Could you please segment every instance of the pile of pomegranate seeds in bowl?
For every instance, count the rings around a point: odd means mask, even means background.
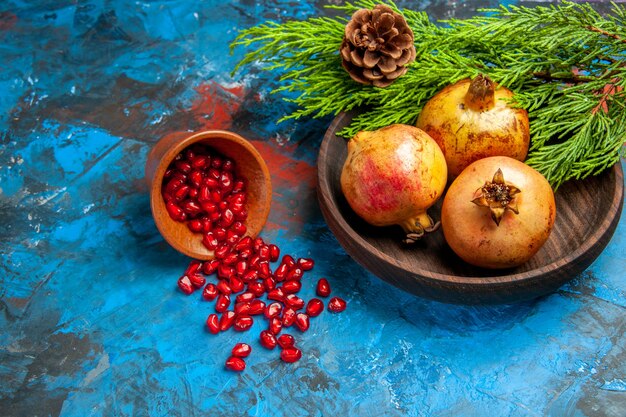
[[[202,299],[214,303],[215,312],[208,315],[206,325],[209,333],[216,334],[230,330],[244,332],[250,329],[256,320],[265,320],[268,327],[259,334],[259,343],[268,350],[280,349],[280,358],[287,363],[297,362],[302,356],[293,336],[282,332],[292,326],[305,333],[310,327],[310,318],[319,316],[324,311],[324,302],[319,298],[305,300],[297,295],[302,288],[304,274],[314,268],[314,259],[282,255],[278,245],[266,243],[262,238],[246,236],[246,181],[236,177],[234,161],[201,144],[194,144],[175,157],[164,175],[162,194],[170,217],[175,221],[184,222],[193,233],[202,233],[202,244],[214,254],[214,259],[207,261],[192,260],[178,281],[178,286],[187,296],[202,288]],[[245,369],[245,359],[253,350],[248,343],[236,343],[225,363],[227,369],[239,372]],[[327,279],[321,277],[316,284],[316,294],[323,298],[331,296],[331,288]],[[346,302],[338,297],[332,297],[327,304],[328,311],[335,313],[345,310]],[[207,277],[215,277],[214,282],[207,282]]]

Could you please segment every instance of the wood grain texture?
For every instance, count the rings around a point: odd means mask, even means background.
[[[232,132],[220,130],[213,130],[196,133],[173,133],[162,138],[152,149],[147,158],[145,170],[145,177],[150,187],[150,198],[153,217],[160,233],[173,248],[182,253],[195,259],[205,260],[214,259],[213,251],[209,251],[202,243],[202,235],[190,231],[185,223],[178,222],[171,219],[167,211],[161,193],[163,176],[167,168],[176,155],[189,146],[195,143],[203,143],[223,155],[235,161],[235,173],[237,177],[245,179],[247,186],[247,201],[248,217],[245,223],[247,228],[247,236],[256,237],[263,227],[268,217],[271,204],[272,189],[269,171],[263,158],[253,145],[242,137]]]
[[[619,163],[600,175],[562,185],[556,193],[557,216],[554,228],[549,239],[530,261],[519,267],[506,270],[488,270],[472,266],[464,262],[449,248],[440,229],[411,247],[401,244],[403,233],[399,227],[377,228],[366,223],[351,210],[341,191],[340,174],[347,154],[346,140],[334,134],[349,123],[355,113],[341,113],[332,123],[326,133],[318,154],[318,198],[322,212],[329,227],[349,255],[360,264],[382,279],[408,292],[445,302],[469,304],[511,302],[538,297],[554,291],[588,267],[607,245],[617,226],[623,206],[623,171]],[[439,219],[442,198],[429,212],[435,219]]]

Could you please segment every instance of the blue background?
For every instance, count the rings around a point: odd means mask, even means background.
[[[275,123],[292,108],[270,92],[278,79],[251,66],[232,77],[230,73],[245,51],[239,48],[230,56],[228,46],[239,30],[271,19],[279,21],[331,13],[318,2],[64,0],[53,1],[3,1],[0,5],[0,376],[0,416],[199,415],[246,416],[626,416],[626,221],[623,217],[611,242],[590,268],[554,294],[533,301],[501,306],[454,306],[417,298],[386,284],[357,265],[338,244],[320,215],[315,193],[317,151],[330,119]],[[280,361],[277,351],[266,351],[256,337],[265,324],[258,321],[248,333],[227,332],[214,336],[204,330],[204,321],[213,308],[196,294],[186,298],[175,285],[188,260],[167,245],[153,225],[143,171],[147,152],[160,137],[177,130],[230,129],[252,140],[269,163],[274,188],[272,212],[261,236],[296,257],[313,257],[317,264],[304,282],[303,297],[312,297],[318,277],[328,277],[335,293],[348,301],[348,309],[340,315],[325,313],[313,320],[307,333],[292,332],[303,351],[303,358],[293,366]],[[477,7],[496,6],[495,1],[422,1],[409,4],[437,18],[473,16]],[[232,346],[242,340],[253,346],[247,369],[239,375],[222,366]]]

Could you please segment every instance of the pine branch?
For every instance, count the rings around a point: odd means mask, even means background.
[[[514,6],[483,10],[484,14],[468,19],[432,23],[426,13],[399,9],[391,2],[385,3],[404,15],[415,36],[418,60],[409,66],[409,71],[385,89],[354,83],[342,68],[338,50],[342,40],[345,25],[353,13],[362,8],[373,8],[378,2],[365,0],[330,7],[344,13],[346,17],[328,18],[323,17],[284,23],[269,23],[243,30],[230,47],[251,48],[234,70],[257,61],[265,69],[279,72],[281,84],[274,92],[287,95],[286,100],[297,104],[297,109],[282,119],[326,116],[357,108],[363,111],[339,134],[350,137],[360,130],[372,130],[394,123],[414,124],[424,103],[445,85],[483,73],[516,92],[514,105],[528,109],[531,125],[531,148],[527,162],[543,173],[555,188],[570,178],[580,178],[597,173],[618,161],[626,136],[626,45],[626,7],[614,3],[609,14],[603,17],[589,5],[567,2],[557,5],[530,8]]]

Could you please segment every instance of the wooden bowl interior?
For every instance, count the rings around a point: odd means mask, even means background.
[[[368,224],[354,213],[343,196],[340,185],[341,170],[347,155],[346,140],[335,135],[350,120],[350,115],[341,115],[333,122],[324,139],[318,159],[318,197],[324,217],[340,243],[353,258],[376,275],[409,292],[451,302],[503,302],[537,296],[553,290],[586,268],[607,244],[618,222],[623,202],[623,178],[620,164],[598,176],[588,178],[582,181],[571,181],[561,186],[556,194],[557,215],[554,228],[547,242],[531,260],[521,266],[506,270],[491,270],[475,267],[461,260],[446,243],[441,230],[429,235],[412,247],[401,243],[403,233],[400,227],[375,227]],[[428,212],[438,220],[442,202],[442,198]]]
[[[207,131],[180,138],[179,134],[175,139],[165,137],[163,142],[157,144],[149,156],[146,171],[151,183],[151,190],[150,194],[153,216],[158,229],[166,241],[179,252],[196,259],[206,260],[214,258],[213,251],[209,251],[202,243],[202,235],[190,231],[185,223],[178,222],[171,219],[167,211],[161,193],[161,188],[164,174],[173,159],[182,151],[189,146],[196,143],[202,143],[210,147],[219,153],[235,161],[235,173],[237,177],[245,179],[247,186],[247,202],[248,216],[246,221],[247,235],[255,238],[263,227],[268,217],[271,203],[271,183],[269,171],[262,157],[252,144],[240,136],[228,131]],[[158,157],[158,164],[150,160]],[[154,173],[150,175],[150,169],[154,169]],[[150,168],[151,164],[156,168]]]

